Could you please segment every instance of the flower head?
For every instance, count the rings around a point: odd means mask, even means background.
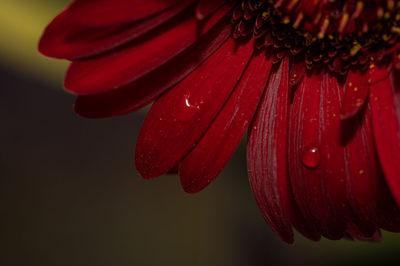
[[[178,173],[184,190],[190,193],[199,192],[216,177],[228,161],[248,128],[247,158],[250,182],[257,202],[267,222],[284,241],[293,243],[293,227],[311,240],[319,240],[321,236],[331,239],[345,238],[378,241],[381,229],[400,232],[400,116],[399,38],[400,28],[400,1],[388,0],[365,1],[359,0],[338,1],[296,0],[113,0],[75,0],[51,22],[44,32],[39,48],[44,55],[72,60],[65,79],[65,88],[77,95],[75,111],[84,117],[95,118],[123,115],[154,102],[141,129],[135,152],[136,168],[145,179],[153,178],[172,171]]]

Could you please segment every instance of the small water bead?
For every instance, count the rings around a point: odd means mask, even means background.
[[[304,149],[301,155],[301,160],[303,165],[308,168],[315,168],[319,166],[321,157],[320,147],[318,144],[314,143],[307,145]]]
[[[199,113],[200,109],[200,105],[196,104],[192,102],[189,95],[184,95],[182,99],[183,108],[181,108],[181,112],[177,115],[177,119],[180,121],[184,122],[188,122],[190,121]]]

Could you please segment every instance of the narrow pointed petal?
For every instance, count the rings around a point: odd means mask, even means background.
[[[288,119],[288,106],[290,99],[290,93],[288,77],[288,58],[284,58],[280,65],[270,76],[267,88],[250,129],[247,152],[247,157],[249,173],[249,178],[256,201],[265,219],[276,233],[287,243],[293,243],[293,238],[292,223],[301,232],[309,238],[317,241],[320,235],[306,223],[298,211],[290,189],[290,184],[287,173],[287,141]]]
[[[69,6],[68,11],[70,19],[70,23],[87,25],[92,26],[103,26],[121,24],[129,22],[137,21],[158,13],[177,3],[184,1],[180,0],[148,0],[144,1],[140,0],[115,0],[111,1],[107,0],[78,0],[80,1],[75,1]]]
[[[293,192],[300,209],[305,217],[310,218],[310,223],[316,225],[319,232],[324,236],[331,239],[339,239],[343,237],[346,228],[347,204],[343,154],[344,150],[340,140],[341,135],[340,128],[341,121],[339,117],[340,111],[340,101],[342,90],[335,78],[326,73],[315,73],[310,76],[306,75],[295,92],[291,113],[289,133],[289,170]]]
[[[238,81],[253,51],[253,41],[239,47],[234,39],[228,39],[219,50],[184,80],[155,102],[145,120],[138,138],[135,153],[136,168],[144,178],[154,178],[166,172],[179,162],[195,144],[204,133],[227,99]]]
[[[348,73],[347,80],[345,86],[345,91],[343,103],[341,109],[341,120],[349,119],[355,116],[364,107],[368,97],[369,93],[369,81],[368,83],[369,76],[366,74],[351,71]]]
[[[344,155],[345,161],[345,167],[347,190],[347,199],[354,215],[353,221],[358,228],[358,231],[366,237],[371,237],[375,232],[378,225],[379,207],[379,201],[385,192],[384,187],[384,180],[381,174],[377,159],[373,140],[371,120],[371,114],[368,108],[365,113],[360,114],[353,118],[342,122],[343,141],[345,146],[345,151]]]
[[[290,220],[290,196],[287,172],[287,110],[289,94],[288,73],[288,60],[286,57],[280,64],[279,68],[271,74],[266,91],[251,128],[250,135],[248,142],[247,155],[248,160],[249,178],[256,201],[266,221],[285,243],[294,243],[292,227]]]
[[[182,186],[187,193],[196,193],[206,186],[218,175],[234,152],[248,126],[257,107],[258,103],[266,84],[271,66],[271,61],[265,57],[264,52],[253,56],[239,83],[236,87],[234,92],[206,133],[201,139],[194,149],[187,155],[180,165],[179,169],[179,173]]]
[[[165,24],[165,30],[163,27],[151,32],[150,36],[146,35],[145,38],[140,38],[129,45],[111,53],[98,57],[92,59],[73,62],[68,70],[65,80],[65,88],[70,91],[80,95],[102,93],[125,85],[137,79],[164,64],[182,52],[196,41],[216,24],[228,11],[229,7],[219,9],[212,17],[205,21],[203,27],[199,28],[199,23],[192,12],[185,12],[183,17],[176,18]],[[175,22],[177,25],[168,25]]]
[[[69,24],[68,19],[68,14],[64,11],[59,15],[49,24],[44,32],[39,44],[39,51],[44,55],[57,58],[66,58],[72,60],[80,59],[91,56],[97,55],[126,43],[135,39],[155,28],[176,15],[193,3],[194,0],[190,0],[177,5],[174,5],[154,16],[145,19],[138,22],[124,25],[96,27],[76,24]]]
[[[400,89],[399,72],[393,68],[390,79],[386,69],[377,67],[376,65],[372,65],[370,71],[371,84],[369,101],[372,111],[372,118],[374,135],[380,163],[381,163],[385,177],[391,190],[399,205],[400,205],[400,118]]]
[[[173,86],[189,74],[203,62],[211,54],[222,45],[222,44],[230,35],[232,31],[232,27],[229,23],[230,17],[225,17],[212,29],[198,41],[176,57],[164,65],[141,78],[129,85],[101,94],[77,97],[74,107],[75,112],[83,117],[94,118],[101,118],[122,115],[136,110],[148,104],[153,101],[166,90]],[[196,57],[191,56],[196,53]]]

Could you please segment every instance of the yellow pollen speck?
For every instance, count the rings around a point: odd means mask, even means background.
[[[357,3],[355,12],[353,13],[353,17],[355,18],[359,17],[364,7],[364,5],[363,1],[358,1]]]
[[[325,18],[320,29],[320,31],[317,36],[318,36],[319,39],[323,39],[325,37],[325,33],[329,26],[330,22],[329,18]]]
[[[356,106],[359,107],[363,105],[363,99],[359,98],[357,98],[356,102]]]
[[[376,66],[374,64],[370,64],[369,68],[372,69]]]
[[[364,174],[364,170],[362,169],[360,170],[359,171],[360,176],[361,175]]]
[[[343,14],[339,23],[339,26],[338,30],[339,32],[343,32],[349,20],[349,15],[347,12]]]
[[[379,8],[378,8],[377,12],[377,16],[378,18],[382,18],[384,14],[384,11],[382,7],[381,7]]]
[[[255,126],[254,125],[253,130],[257,130],[257,127]]]
[[[382,36],[382,39],[385,41],[389,41],[391,37],[389,35],[385,34]]]
[[[387,3],[387,7],[389,10],[393,10],[394,8],[394,1],[392,0],[388,0]]]
[[[400,28],[398,27],[393,27],[392,26],[391,31],[396,33],[400,33]]]
[[[294,73],[293,76],[293,78],[296,78],[297,76],[298,75]]]
[[[357,54],[361,49],[362,47],[359,43],[355,42],[354,46],[351,48],[350,52],[351,56],[353,56]]]
[[[285,17],[282,22],[284,24],[289,24],[290,22],[290,18],[289,17]]]
[[[358,87],[354,87],[354,89],[353,89],[356,93],[358,91]]]

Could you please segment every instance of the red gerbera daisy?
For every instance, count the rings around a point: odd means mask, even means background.
[[[122,115],[136,110],[154,101],[141,130],[135,152],[136,168],[145,179],[153,178],[172,171],[178,173],[184,190],[190,193],[199,192],[216,177],[227,162],[247,129],[249,133],[247,154],[250,182],[257,202],[267,222],[284,241],[293,243],[293,227],[312,240],[319,240],[321,236],[331,239],[349,238],[376,241],[380,240],[380,229],[398,232],[400,228],[400,89],[399,63],[400,1],[388,0],[364,1],[266,0],[76,0],[52,21],[42,37],[39,48],[44,55],[72,60],[65,81],[65,89],[78,95],[74,110],[83,117],[98,118]]]

